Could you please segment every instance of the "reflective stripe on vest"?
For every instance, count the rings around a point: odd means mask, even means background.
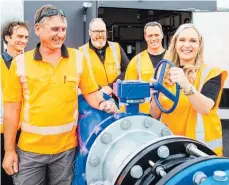
[[[137,66],[138,80],[142,81],[140,80],[142,80],[141,71],[141,59],[142,53],[139,53],[137,56]],[[149,98],[145,98],[145,102],[148,102],[149,103],[151,99],[151,97],[147,97]]]
[[[24,54],[22,54],[16,57],[17,72],[17,74],[20,78],[20,81],[22,85],[24,92],[25,96],[24,94],[24,98],[26,101],[25,100],[24,110],[24,116],[25,122],[29,123],[29,107],[30,109],[29,101],[30,95],[29,97],[30,92],[29,94],[28,84],[25,74],[25,63]]]
[[[28,117],[29,109],[30,106],[29,106],[28,102],[29,98],[29,93],[27,81],[25,74],[25,68],[24,55],[19,55],[21,56],[16,57],[17,71],[17,75],[20,77],[20,81],[25,91],[25,95],[24,98],[26,101],[24,102],[26,102],[24,109],[25,117],[25,122],[21,123],[21,130],[26,132],[43,135],[48,135],[59,134],[71,131],[73,127],[77,125],[78,112],[77,107],[77,102],[76,100],[74,114],[75,121],[73,122],[67,123],[63,125],[57,126],[50,126],[44,127],[31,125],[30,126]],[[82,64],[83,56],[77,49],[76,52],[76,61],[77,73],[80,74],[82,73],[83,68]],[[28,104],[27,107],[26,104],[27,104]]]
[[[142,52],[138,54],[137,57],[137,66],[138,80],[142,81],[140,80],[142,80],[141,71],[141,60]],[[149,98],[145,98],[145,102],[148,102],[149,103],[151,99],[151,97],[147,97]]]
[[[137,68],[138,76],[138,80],[142,80],[141,71],[141,57],[142,53],[139,53],[137,56]]]
[[[217,148],[222,147],[222,139],[217,139],[207,142],[205,140],[205,132],[203,120],[202,115],[199,113],[197,113],[197,117],[196,130],[196,140],[197,140],[205,144],[211,149],[213,150]],[[208,75],[212,68],[211,66],[204,67],[201,77],[198,91],[200,92]]]
[[[94,77],[92,65],[90,59],[89,52],[86,44],[82,46],[83,50],[84,53],[86,58],[89,69],[91,73],[91,76],[94,80],[96,83],[95,75]],[[80,92],[81,95],[81,90],[79,90]]]
[[[112,53],[115,60],[116,66],[117,72],[118,70],[118,75],[121,73],[120,68],[120,64],[118,60],[118,56],[115,44],[112,42],[108,42],[111,47]]]
[[[89,68],[92,69],[91,60],[90,62],[89,52],[87,46],[88,45],[84,45],[82,46],[83,50],[83,51],[86,57]]]
[[[71,131],[73,127],[77,125],[77,121],[73,122],[63,125],[59,126],[40,127],[42,126],[33,126],[29,124],[25,123],[21,123],[21,126],[22,130],[30,133],[38,134],[43,135],[47,135],[60,134]]]
[[[80,76],[83,71],[83,56],[81,52],[76,49],[75,52],[76,50],[76,71],[79,76]],[[73,116],[76,122],[77,122],[78,118],[78,100],[77,98],[74,104],[74,111]],[[81,91],[79,87],[78,86],[76,87],[77,95],[81,94]]]
[[[116,48],[114,43],[112,42],[108,42],[111,48],[112,52],[115,62],[117,71],[118,71],[118,75],[121,73],[120,68],[120,64],[118,60],[118,56]],[[88,62],[89,68],[92,69],[92,65],[90,59],[88,48],[86,44],[82,46],[83,50],[84,53]]]
[[[76,50],[76,64],[77,70],[76,68],[77,74],[81,75],[80,74],[82,73],[83,69],[83,63],[82,65],[83,61],[83,56],[81,52],[76,49],[75,52]]]

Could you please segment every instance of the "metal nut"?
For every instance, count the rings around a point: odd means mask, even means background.
[[[109,144],[112,140],[112,135],[109,133],[104,133],[101,137],[101,142],[104,144]]]
[[[228,179],[227,174],[223,171],[214,171],[214,173],[213,178],[217,181],[227,181]]]
[[[206,174],[201,171],[199,171],[195,173],[193,177],[193,181],[194,185],[198,185],[205,181],[207,178]]]
[[[145,128],[151,128],[152,126],[152,120],[149,118],[148,118],[144,120],[143,124]]]
[[[171,131],[167,128],[165,128],[161,131],[161,135],[164,136],[168,136],[172,135]]]
[[[143,170],[141,166],[140,165],[136,165],[134,166],[133,166],[130,172],[130,173],[132,177],[137,179],[141,178],[143,174]]]
[[[122,130],[127,130],[131,127],[131,123],[132,124],[130,120],[126,119],[125,119],[121,122],[120,126]]]
[[[169,148],[166,146],[160,146],[157,151],[157,153],[159,157],[164,159],[168,157],[170,154]]]
[[[100,161],[99,157],[95,156],[91,156],[93,157],[90,157],[89,162],[90,165],[96,167],[100,162]]]

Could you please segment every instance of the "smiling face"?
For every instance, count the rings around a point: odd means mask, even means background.
[[[145,33],[144,36],[146,41],[149,48],[153,50],[157,50],[162,47],[162,44],[163,34],[161,30],[158,26],[149,26],[145,29]]]
[[[17,52],[22,52],[24,50],[28,43],[29,35],[28,29],[22,26],[16,26],[13,28],[13,32],[11,36],[6,36],[5,38],[7,42],[7,47],[12,49],[16,51]]]
[[[107,39],[106,25],[104,24],[105,23],[99,20],[95,20],[91,25],[90,29],[89,30],[89,35],[91,39],[91,41],[94,47],[98,49],[100,49],[105,46]]]
[[[200,47],[200,43],[199,36],[197,32],[194,28],[186,28],[178,35],[177,40],[175,45],[175,49],[179,57],[180,61],[180,65],[190,64],[194,64]]]
[[[35,25],[35,31],[37,35],[37,37],[38,35],[43,46],[51,50],[60,49],[65,40],[66,36],[67,24],[66,19],[62,19],[62,17],[58,15],[56,16],[48,17],[44,22],[40,24],[40,23]]]

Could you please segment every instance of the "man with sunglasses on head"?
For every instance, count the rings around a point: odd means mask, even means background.
[[[6,45],[6,51],[3,52],[0,57],[1,65],[0,72],[1,70],[1,84],[0,88],[1,88],[0,94],[1,98],[0,103],[1,103],[0,107],[1,115],[0,127],[1,137],[1,164],[2,164],[4,153],[4,137],[3,116],[3,109],[2,92],[5,88],[9,77],[9,70],[11,66],[12,61],[15,57],[23,52],[28,43],[29,33],[29,28],[27,23],[20,21],[11,21],[6,23],[3,27],[2,32],[2,39]],[[3,168],[1,170],[1,182],[0,184],[4,184],[11,185],[13,184],[12,178],[8,175],[5,172]],[[17,137],[18,139],[19,131],[18,133]]]
[[[89,42],[79,48],[79,50],[85,54],[88,64],[92,70],[96,81],[99,86],[101,91],[111,96],[113,95],[113,83],[118,79],[124,80],[125,73],[129,60],[126,55],[122,48],[118,43],[112,42],[107,41],[107,34],[106,25],[104,21],[100,18],[94,18],[89,25],[89,35],[90,37]]]
[[[64,42],[66,36],[67,22],[64,12],[52,5],[44,5],[35,13],[35,33],[40,38],[40,42],[35,49],[18,56],[12,63],[9,80],[10,85],[6,87],[4,94],[5,108],[4,120],[5,126],[5,154],[3,164],[4,169],[9,175],[13,175],[15,185],[42,185],[46,183],[53,185],[71,185],[73,176],[75,155],[76,155],[77,137],[76,133],[78,114],[78,89],[79,87],[87,102],[94,108],[103,110],[109,113],[117,112],[117,108],[113,101],[105,101],[97,85],[82,53],[75,49],[65,47]],[[20,120],[22,133],[21,131],[18,147],[15,146],[15,140],[17,128]],[[21,115],[19,121],[19,114]]]

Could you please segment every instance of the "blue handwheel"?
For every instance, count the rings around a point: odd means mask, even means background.
[[[165,73],[166,67],[167,63],[168,64],[172,67],[175,67],[175,65],[171,62],[168,60],[163,59],[163,60],[160,61],[156,67],[154,77],[156,79],[160,68],[160,73],[158,79],[156,83],[153,83],[151,87],[155,90],[157,91],[154,95],[154,97],[158,107],[159,107],[162,112],[167,113],[171,113],[176,107],[178,103],[180,91],[180,87],[179,84],[176,83],[176,91],[175,95],[168,90],[163,86],[163,81]],[[170,109],[166,110],[162,107],[159,101],[159,94],[160,92],[170,99],[170,100],[174,102],[172,107]]]

